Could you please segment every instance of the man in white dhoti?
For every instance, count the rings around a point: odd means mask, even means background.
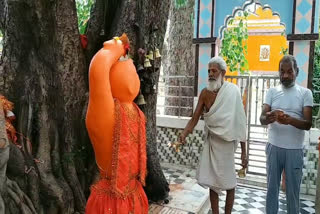
[[[246,118],[239,89],[235,84],[225,81],[224,78],[227,68],[226,62],[220,57],[214,57],[209,61],[208,68],[208,75],[209,79],[208,87],[202,90],[194,113],[191,119],[179,137],[180,143],[185,143],[186,136],[191,133],[198,122],[202,113],[204,114],[205,128],[205,144],[200,159],[200,163],[198,168],[196,177],[199,184],[210,189],[210,200],[213,214],[219,214],[218,196],[223,189],[227,191],[225,210],[225,214],[230,214],[234,203],[235,188],[237,183],[236,179],[234,155],[239,141],[241,144],[241,148],[242,152],[241,157],[243,167],[247,168],[247,162],[245,145],[246,135]]]

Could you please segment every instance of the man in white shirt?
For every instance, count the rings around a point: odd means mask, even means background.
[[[267,181],[268,185],[266,207],[266,214],[278,214],[279,190],[282,170],[285,170],[287,207],[287,212],[291,214],[299,214],[299,202],[300,186],[302,177],[303,161],[303,146],[305,131],[310,129],[312,125],[312,111],[313,101],[312,92],[308,89],[295,84],[296,77],[298,74],[297,62],[293,56],[287,55],[282,58],[279,64],[279,73],[281,85],[269,89],[267,93],[260,118],[261,124],[268,125],[268,144],[266,145],[267,167]]]

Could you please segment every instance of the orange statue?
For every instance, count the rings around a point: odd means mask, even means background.
[[[86,214],[126,214],[131,213],[144,214],[148,214],[148,200],[142,187],[145,183],[146,169],[146,149],[145,118],[143,114],[133,101],[139,92],[140,84],[139,78],[132,60],[127,57],[127,50],[129,46],[129,41],[125,34],[119,38],[115,38],[104,43],[104,46],[92,59],[89,71],[89,101],[86,119],[86,126],[94,149],[96,161],[100,171],[100,178],[98,182],[91,187],[91,194],[88,200],[86,208]]]

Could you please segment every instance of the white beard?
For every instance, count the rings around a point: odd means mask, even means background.
[[[207,89],[210,91],[217,91],[222,85],[222,78],[221,73],[218,78],[219,79],[213,80],[208,80],[208,85]]]

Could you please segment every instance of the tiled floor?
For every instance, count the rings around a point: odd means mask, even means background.
[[[244,213],[257,214],[261,214],[265,213],[266,195],[266,191],[262,189],[242,186],[239,185],[236,190],[235,203],[234,202],[233,213],[236,214]],[[164,166],[163,169],[166,177],[168,181],[171,185],[177,185],[187,183],[195,183],[195,170],[173,166]],[[311,214],[315,213],[314,205],[315,207],[314,201],[310,200],[301,199],[300,205],[301,209],[300,214]],[[279,203],[279,214],[287,213],[286,208],[286,202],[284,194],[280,194]],[[224,213],[225,195],[220,196],[220,201],[219,205],[220,209],[220,213]],[[169,198],[173,203],[172,194]],[[208,213],[209,214],[213,212],[210,209]],[[202,214],[204,212],[197,212]],[[175,207],[173,204],[171,207]],[[166,213],[165,211],[160,213]],[[188,213],[193,213],[192,211]]]
[[[263,190],[238,186],[236,190],[235,203],[234,201],[233,213],[238,214],[261,214],[265,213],[266,196],[266,192]],[[313,201],[301,199],[300,206],[301,207],[300,212],[302,214],[310,214],[315,213],[314,207],[315,205]],[[285,195],[281,194],[279,198],[279,210],[278,214],[283,214],[287,213],[286,208],[286,202]],[[219,206],[220,208],[220,213],[224,213],[225,195],[220,198]],[[211,209],[208,214],[212,213]]]

